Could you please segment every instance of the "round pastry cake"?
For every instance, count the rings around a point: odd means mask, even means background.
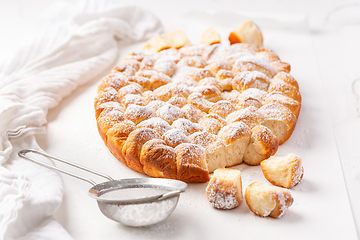
[[[232,42],[235,34],[231,34],[230,44],[223,44],[218,41],[203,42],[199,44],[191,44],[188,40],[157,46],[162,39],[151,40],[146,50],[131,53],[102,80],[98,87],[98,92],[94,102],[98,130],[104,142],[113,155],[124,164],[135,171],[154,177],[177,179],[187,182],[208,182],[210,173],[217,169],[234,166],[244,162],[250,165],[257,165],[277,152],[278,147],[290,137],[294,129],[301,108],[301,97],[297,81],[290,74],[290,65],[284,62],[272,51],[261,47],[242,42]],[[208,38],[214,39],[214,33],[207,31]],[[177,32],[174,39],[180,39]]]

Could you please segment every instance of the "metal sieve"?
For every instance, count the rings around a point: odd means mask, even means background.
[[[98,205],[102,213],[107,217],[122,224],[129,226],[148,226],[159,222],[167,218],[174,211],[179,199],[180,193],[185,191],[187,184],[181,181],[169,179],[155,178],[134,178],[115,180],[109,176],[84,167],[39,151],[30,149],[25,149],[18,152],[19,156],[40,165],[51,169],[71,176],[87,182],[94,186],[89,190],[89,195],[97,200]],[[92,180],[85,178],[51,165],[49,165],[26,155],[28,153],[37,154],[52,159],[105,178],[110,181],[97,184]]]

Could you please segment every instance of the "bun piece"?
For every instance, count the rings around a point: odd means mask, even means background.
[[[247,187],[245,191],[245,196],[246,202],[251,211],[255,214],[262,217],[270,216],[271,217],[278,218],[282,216],[286,211],[293,203],[293,198],[289,190],[283,188],[267,185],[260,182],[254,182]]]
[[[296,185],[301,181],[303,177],[304,169],[302,165],[302,160],[298,157],[291,153],[283,157],[276,157],[272,156],[269,158],[261,162],[261,168],[264,175],[267,180],[274,185],[281,187],[287,188],[291,188]]]
[[[238,207],[243,200],[241,174],[239,170],[235,169],[230,169],[220,168],[215,170],[213,175],[206,188],[206,196],[209,202],[214,208],[221,209],[232,209]]]

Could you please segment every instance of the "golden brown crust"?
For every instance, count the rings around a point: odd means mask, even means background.
[[[125,115],[115,109],[109,108],[108,108],[101,112],[101,113],[97,119],[97,124],[98,130],[104,142],[106,143],[107,139],[106,135],[108,130],[116,124],[127,119]]]
[[[250,128],[251,129],[256,126],[260,124],[262,121],[262,116],[259,114],[258,109],[252,106],[251,106],[244,109],[241,109],[233,112],[227,116],[226,120],[227,124],[231,124],[232,123],[241,121],[248,125]]]
[[[184,143],[179,145],[175,148],[176,156],[177,156],[176,160],[177,166],[177,179],[186,182],[205,182],[209,181],[209,174],[205,160],[205,149],[199,145],[188,143]]]
[[[280,61],[280,59],[278,55],[274,52],[271,50],[262,48],[257,50],[256,51],[256,56],[258,56],[267,61],[271,63],[272,62],[276,61]]]
[[[214,171],[213,175],[206,188],[206,196],[209,202],[214,208],[221,209],[231,209],[235,208],[239,206],[243,199],[242,193],[242,189],[241,174],[239,170],[235,169],[229,169],[221,168]]]
[[[146,142],[152,139],[160,139],[161,137],[155,130],[147,128],[140,128],[131,132],[126,140],[122,149],[122,153],[125,159],[126,163],[126,165],[136,171],[141,172],[139,173],[144,173],[143,166],[140,161],[141,148]]]
[[[276,75],[276,72],[271,65],[267,62],[261,59],[254,57],[250,56],[245,58],[241,58],[234,62],[234,64],[232,70],[235,74],[240,73],[246,71],[255,71],[260,72],[271,78]]]
[[[289,84],[295,87],[295,88],[299,90],[299,85],[297,81],[288,73],[284,72],[280,72],[275,75],[273,80],[281,80],[288,84]]]
[[[269,86],[268,91],[269,92],[279,91],[282,92],[289,97],[299,102],[301,102],[302,98],[299,90],[293,85],[289,84],[282,80],[278,78],[276,79],[274,78],[271,82]]]
[[[211,114],[211,113],[203,117],[199,120],[199,124],[202,126],[203,130],[213,134],[217,134],[220,129],[226,125],[226,124],[225,120],[218,115],[216,114]]]
[[[275,62],[271,62],[270,64],[276,72],[281,72],[290,73],[291,69],[291,68],[290,64],[286,63],[287,62],[277,61],[273,61]]]
[[[106,132],[107,140],[106,145],[107,145],[111,153],[119,160],[126,165],[126,162],[124,157],[122,153],[122,149],[129,134],[136,129],[136,125],[132,122],[128,120],[125,120],[121,122],[116,124]]]
[[[142,148],[140,158],[140,162],[143,166],[143,169],[146,174],[152,177],[163,177],[172,179],[176,179],[177,170],[176,165],[176,154],[174,149],[166,145],[164,141],[160,139],[152,139],[145,143]]]
[[[128,78],[127,77],[127,76],[121,73],[117,73],[115,74],[111,74],[104,78],[98,86],[98,93],[109,87],[110,87],[116,90],[117,91],[121,88],[125,86]]]
[[[254,71],[253,72],[249,71],[245,71],[237,74],[234,78],[232,82],[232,88],[241,92],[247,89],[252,88],[256,88],[265,91],[267,91],[270,80],[269,79],[266,75],[260,72]]]
[[[277,137],[279,141],[279,144],[282,144],[291,136],[296,124],[297,118],[288,108],[278,103],[271,103],[262,106],[258,111],[261,114],[262,120],[261,124],[269,128]]]
[[[252,132],[250,141],[248,146],[244,155],[244,162],[250,165],[259,165],[261,161],[266,159],[272,156],[276,153],[279,146],[279,142],[277,138],[270,129],[262,125],[258,125],[251,129]]]
[[[284,106],[288,108],[296,117],[296,119],[299,115],[301,107],[301,103],[289,97],[282,92],[277,92],[275,91],[268,94],[265,100],[265,105],[268,104],[279,104]]]

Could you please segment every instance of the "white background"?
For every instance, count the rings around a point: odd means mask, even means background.
[[[171,1],[131,1],[131,4],[139,4],[157,14],[165,23],[169,19],[175,19],[188,11],[195,10],[232,11],[243,13],[270,14],[277,14],[281,16],[297,14],[307,14],[311,33],[313,48],[311,52],[315,53],[320,80],[324,93],[327,110],[331,121],[331,126],[329,131],[333,130],[336,142],[337,149],[328,151],[340,154],[336,158],[340,158],[343,173],[357,230],[360,231],[360,205],[358,201],[360,194],[360,143],[358,135],[360,134],[360,73],[358,57],[360,53],[360,1]],[[56,1],[37,0],[33,1],[2,1],[0,3],[0,58],[5,58],[17,48],[34,38],[40,31],[54,23],[58,23],[61,18],[61,13],[57,16],[47,16],[44,10]],[[62,111],[77,98],[71,96],[63,100],[60,106],[49,113],[49,125],[62,115]],[[65,215],[59,214],[59,220],[70,233],[75,236],[81,236],[81,229],[73,229]],[[86,93],[95,83],[76,90],[77,94]],[[41,146],[50,150],[52,146],[46,144],[47,137],[43,137]],[[79,189],[89,188],[85,183]],[[77,1],[66,1],[74,5]],[[65,184],[72,181],[66,178]],[[74,158],[81,157],[80,153],[77,154]],[[333,221],[342,221],[335,217]],[[81,208],[82,203],[75,207]],[[337,209],[342,206],[332,206]],[[175,230],[171,229],[172,233],[176,234]],[[130,4],[130,0],[123,5]],[[330,180],[328,185],[334,184]],[[339,193],[334,192],[334,197]],[[84,199],[85,202],[92,199]],[[62,136],[70,138],[73,136]],[[170,230],[164,228],[165,232]],[[102,217],[100,213],[97,217]]]

